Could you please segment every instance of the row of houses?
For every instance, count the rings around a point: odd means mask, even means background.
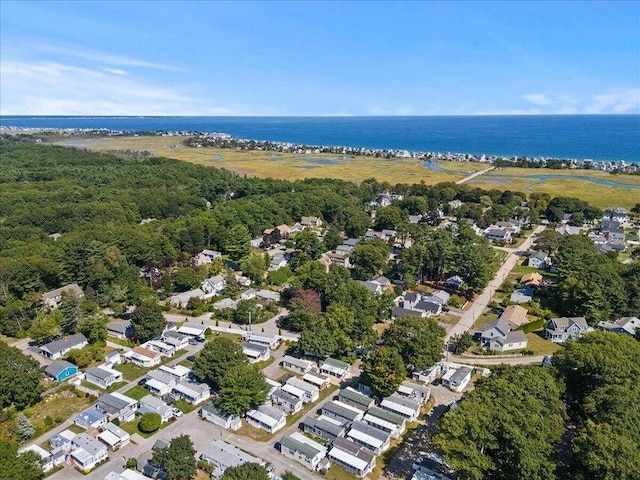
[[[407,423],[418,418],[422,405],[428,400],[430,393],[428,388],[409,382],[403,382],[398,391],[382,400],[379,407],[375,405],[375,400],[364,392],[348,387],[340,390],[336,399],[324,404],[320,410],[318,417],[308,416],[298,425],[304,433],[321,439],[322,443],[297,432],[282,438],[279,447],[282,454],[304,465],[311,470],[326,471],[332,462],[359,477],[364,477],[375,468],[376,457],[388,449],[392,438],[397,438],[405,429]]]

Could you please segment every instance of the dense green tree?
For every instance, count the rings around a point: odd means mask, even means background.
[[[549,255],[553,254],[560,246],[563,239],[563,235],[551,228],[547,228],[539,233],[537,235],[535,239],[535,245],[537,249],[547,253]]]
[[[220,387],[220,383],[230,369],[235,366],[247,363],[247,359],[243,352],[240,343],[234,339],[226,336],[217,336],[206,343],[200,353],[197,357],[192,369],[195,376],[200,382],[205,382],[216,390]]]
[[[145,342],[161,334],[165,326],[165,321],[160,306],[154,301],[147,301],[136,307],[131,316],[131,325],[138,341]]]
[[[394,392],[406,377],[406,369],[402,358],[395,348],[383,347],[373,351],[363,362],[362,369],[361,380],[364,384],[369,386],[374,394],[379,397],[385,397]]]
[[[269,476],[268,472],[264,467],[257,463],[245,463],[237,466],[227,468],[222,476],[222,480],[269,480]]]
[[[554,457],[563,432],[565,415],[561,395],[561,390],[549,369],[528,366],[524,367],[500,367],[494,370],[491,376],[477,381],[474,390],[466,394],[459,402],[457,407],[444,414],[433,442],[443,453],[448,463],[462,480],[505,479],[556,479]]]
[[[42,371],[38,363],[33,359],[23,354],[17,349],[13,347],[7,346],[4,342],[0,342],[0,409],[13,405],[19,410],[36,403],[40,400],[40,394],[42,390],[40,383],[43,377]]]
[[[298,346],[300,350],[306,353],[317,357],[324,358],[332,355],[337,352],[338,348],[337,340],[327,324],[319,318],[314,321],[304,326],[298,341]]]
[[[159,414],[154,412],[146,412],[142,414],[139,420],[138,427],[142,432],[146,433],[150,433],[154,432],[160,428],[161,424],[161,418]]]
[[[90,344],[98,342],[105,342],[107,335],[106,327],[108,322],[108,317],[101,313],[94,313],[92,314],[83,316],[80,322],[77,326],[77,331],[83,334],[88,340]]]
[[[233,315],[234,322],[238,324],[243,324],[256,323],[260,323],[265,320],[268,314],[264,310],[260,304],[255,299],[239,300]]]
[[[250,278],[255,282],[259,284],[264,281],[264,275],[268,267],[263,256],[257,253],[250,253],[241,263],[242,271],[244,275]]]
[[[42,468],[42,459],[35,453],[30,451],[20,454],[18,452],[18,445],[0,438],[0,480],[13,480],[17,479],[26,480],[41,480],[45,477]]]
[[[335,250],[338,246],[342,244],[343,240],[338,232],[332,229],[328,229],[324,235],[323,239],[324,251],[330,251]]]
[[[295,235],[295,248],[305,253],[314,260],[319,258],[323,252],[323,246],[316,234],[316,233],[310,230],[305,230]]]
[[[174,271],[172,278],[173,283],[178,291],[187,291],[198,287],[205,278],[202,272],[190,267],[183,267]]]
[[[385,207],[381,207],[376,210],[374,229],[378,231],[385,229],[396,230],[408,221],[408,214],[395,205]]]
[[[359,242],[354,248],[349,257],[353,267],[353,271],[359,279],[369,279],[378,274],[381,270],[385,268],[388,262],[389,248],[385,242],[375,239],[365,242]]]
[[[431,367],[442,358],[442,341],[446,332],[433,318],[426,319],[416,316],[408,316],[397,319],[385,332],[383,338],[385,345],[396,349],[400,353],[406,365],[411,365],[418,370],[422,370]]]
[[[266,401],[269,390],[269,386],[266,382],[263,374],[253,365],[242,363],[234,366],[228,369],[220,380],[220,392],[217,402],[218,406],[224,411],[229,414],[242,415]]]
[[[451,351],[455,354],[460,354],[464,352],[472,346],[473,346],[474,342],[473,337],[467,332],[457,335],[453,336],[450,341],[450,347]]]
[[[249,252],[251,238],[251,234],[245,225],[237,224],[230,230],[224,246],[226,252],[232,260],[238,261],[247,255]]]
[[[59,308],[61,315],[60,327],[63,334],[68,335],[76,332],[77,325],[81,320],[83,315],[81,310],[79,298],[74,294],[70,292],[63,292],[61,302]]]
[[[52,313],[48,313],[42,310],[32,322],[28,332],[29,336],[38,344],[48,343],[61,335],[60,324],[61,318],[61,314],[58,310]]]
[[[171,439],[169,446],[165,448],[157,448],[153,450],[153,455],[151,460],[151,464],[163,470],[166,474],[168,480],[188,480],[194,477],[197,472],[195,455],[196,451],[190,438],[188,435],[181,435]]]

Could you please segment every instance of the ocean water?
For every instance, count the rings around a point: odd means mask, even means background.
[[[158,131],[178,131],[182,130],[227,133],[239,138],[288,142],[311,145],[343,146],[437,152],[448,152],[512,156],[537,156],[634,162],[640,163],[640,115],[556,115],[552,116],[423,116],[401,117],[128,117],[0,116],[0,126],[55,128],[105,128],[115,130]]]

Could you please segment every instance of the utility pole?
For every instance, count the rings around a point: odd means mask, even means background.
[[[249,331],[251,331],[251,318],[252,314],[251,310],[249,310]]]

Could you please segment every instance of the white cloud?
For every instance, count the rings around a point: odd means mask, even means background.
[[[0,65],[0,81],[2,85],[0,92],[0,114],[6,115],[240,115],[248,113],[242,107],[222,105],[215,105],[209,94],[209,101],[184,88],[167,85],[160,85],[145,79],[126,74],[125,70],[101,67],[95,69],[55,62],[36,62],[2,61]]]
[[[545,94],[541,93],[529,93],[531,94],[526,94],[521,97],[528,102],[532,103],[539,106],[546,106],[551,104],[551,100],[549,100]]]
[[[586,108],[584,112],[597,114],[600,113],[621,113],[636,112],[640,111],[640,88],[631,88],[594,95],[591,102]]]

